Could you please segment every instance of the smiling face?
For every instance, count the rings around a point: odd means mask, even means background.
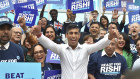
[[[90,27],[89,31],[91,35],[97,37],[99,35],[100,29],[99,25],[97,24],[92,24]]]
[[[107,20],[105,18],[101,18],[101,21],[103,25],[107,25]]]
[[[21,29],[17,27],[13,27],[12,30],[12,32],[11,41],[15,43],[19,43],[21,41],[22,35],[22,30]]]
[[[44,18],[42,18],[41,21],[41,27],[45,29],[45,28],[47,24],[47,20]]]
[[[51,40],[54,40],[55,38],[55,32],[52,27],[48,27],[46,30],[45,35],[47,37]]]
[[[58,15],[56,11],[52,11],[50,14],[53,21],[57,21],[57,15]]]
[[[121,34],[118,38],[117,42],[117,46],[122,49],[125,45],[125,41],[122,35]]]
[[[11,35],[11,27],[9,25],[5,24],[5,25],[0,26],[0,45],[6,45],[4,44],[8,43],[9,39],[10,41]]]
[[[73,28],[75,29],[70,29],[66,34],[66,38],[67,36],[69,47],[70,45],[73,49],[77,47],[80,36],[79,29],[77,28]]]
[[[36,45],[34,48],[33,52],[33,56],[36,62],[40,62],[43,63],[45,59],[46,54],[45,53],[45,52],[41,46],[40,45]]]

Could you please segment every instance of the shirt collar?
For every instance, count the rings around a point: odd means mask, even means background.
[[[103,49],[101,57],[102,56],[106,56],[104,55],[108,56],[104,50]],[[114,55],[115,57],[116,55],[115,51],[114,51],[111,57]]]
[[[83,46],[78,43],[77,47],[74,49],[78,49],[83,48],[81,47]],[[68,45],[68,42],[66,45],[66,49],[70,49],[71,48],[72,50],[71,46]]]
[[[10,42],[6,43],[4,46],[6,51],[9,47],[10,45]],[[1,44],[0,46],[1,48]]]

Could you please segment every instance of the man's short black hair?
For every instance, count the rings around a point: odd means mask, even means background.
[[[51,16],[52,11],[55,11],[58,15],[58,11],[55,9],[51,9],[49,13]]]
[[[112,24],[116,25],[116,28],[118,28],[117,25],[117,23],[111,22],[107,25],[110,26],[108,25]]]
[[[74,29],[79,29],[79,33],[80,31],[79,27],[75,24],[69,24],[66,29],[66,33],[68,33],[69,30]]]
[[[98,24],[99,28],[100,27],[100,23],[98,22],[93,22],[89,25],[91,26],[93,24]]]

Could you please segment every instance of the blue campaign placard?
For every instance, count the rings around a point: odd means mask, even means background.
[[[47,52],[46,62],[49,63],[55,63],[60,64],[60,59],[59,55],[55,54],[55,53],[48,49]]]
[[[7,62],[3,63],[1,61],[0,66],[0,79],[41,79],[41,63],[5,63]]]
[[[129,24],[134,24],[132,23],[138,22],[140,25],[140,16],[139,11],[134,11],[136,12],[130,12],[128,13],[129,19]]]
[[[133,0],[121,0],[121,7],[114,8],[118,10],[118,11],[122,11],[122,7],[127,7],[127,4],[132,3],[133,3]],[[106,11],[111,11],[115,9],[113,8],[109,8],[111,9],[106,9]],[[104,7],[105,6],[105,2],[103,2]],[[105,1],[107,0],[103,0]]]
[[[140,6],[135,5],[134,3],[129,3],[127,6],[127,11],[139,11],[140,10]]]
[[[61,70],[48,70],[43,72],[45,72],[45,74],[44,79],[61,79]]]
[[[67,3],[68,9],[69,9],[74,13],[80,13],[92,11],[94,10],[93,4],[93,0],[68,0]]]
[[[15,18],[14,23],[18,24],[18,20],[20,17],[24,17],[26,21],[26,25],[31,27],[34,26],[36,20],[37,14],[37,10],[30,9],[18,7],[19,8],[15,10],[18,10],[16,11],[16,15]]]
[[[14,5],[14,9],[16,9],[18,7],[30,9],[34,9],[37,10],[36,2],[34,1],[29,1],[31,2],[19,3]]]
[[[14,9],[13,5],[11,0],[0,0],[0,13],[3,13]]]
[[[46,1],[44,0],[32,0],[30,1],[35,1],[37,6],[37,7],[41,7],[46,4]]]
[[[104,0],[104,5],[106,9],[116,8],[120,8],[121,6],[121,0]]]
[[[45,0],[47,4],[63,4],[63,0]]]
[[[23,3],[14,4],[15,13],[17,10],[15,10],[19,7],[24,8],[37,10],[36,2],[35,1],[32,1]],[[38,15],[38,12],[37,13]]]

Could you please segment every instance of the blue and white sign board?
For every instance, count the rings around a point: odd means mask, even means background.
[[[122,7],[127,7],[127,4],[132,3],[133,3],[133,0],[121,0],[121,8],[120,6],[115,8],[116,9],[119,11],[122,11]],[[111,11],[115,9],[113,8],[109,8],[111,9],[106,9],[106,11]],[[105,1],[107,0],[104,0],[103,4],[105,7]],[[115,0],[113,0],[113,1],[114,1]],[[111,3],[110,2],[110,4],[111,4]]]
[[[29,9],[18,7],[20,8],[16,9],[16,14],[15,18],[14,23],[18,24],[18,20],[20,17],[24,17],[26,21],[26,25],[31,27],[32,26],[34,25],[36,20],[37,14],[37,10]]]
[[[0,79],[41,79],[41,63],[0,63]]]
[[[0,0],[0,13],[3,13],[14,9],[13,5],[11,1],[12,0]]]
[[[44,0],[33,0],[31,1],[35,1],[37,6],[37,7],[41,7],[46,4],[46,1]]]
[[[46,62],[49,63],[56,63],[60,64],[60,59],[59,55],[58,55],[50,50],[48,48],[47,53]]]
[[[29,9],[33,9],[37,10],[36,2],[34,1],[29,1],[31,2],[19,3],[14,5],[14,9],[17,9],[17,7],[25,8]]]
[[[45,71],[45,74],[44,79],[61,79],[61,70],[47,70],[49,71]]]
[[[111,9],[114,8],[112,9],[116,8],[120,8],[121,6],[121,0],[104,0],[104,5],[106,9]]]
[[[140,16],[139,11],[134,11],[136,12],[130,12],[128,13],[129,19],[129,24],[134,24],[132,23],[138,22],[140,25]]]
[[[133,3],[129,3],[128,5],[127,3],[127,11],[139,11],[140,10],[140,6],[138,6]]]
[[[92,11],[94,10],[93,4],[93,0],[69,0],[67,1],[68,9],[69,9],[74,13],[80,13]]]

